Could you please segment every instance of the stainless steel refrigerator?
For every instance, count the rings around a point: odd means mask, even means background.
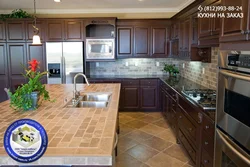
[[[47,70],[49,71],[48,78],[48,84],[72,84],[74,76],[78,73],[83,73],[84,66],[83,55],[83,43],[81,42],[47,42],[46,45],[46,50]],[[79,77],[79,78],[76,83],[83,83],[83,79]]]

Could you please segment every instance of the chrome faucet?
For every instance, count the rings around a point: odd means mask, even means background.
[[[83,76],[85,79],[88,86],[90,85],[86,76],[82,73],[79,73],[75,75],[74,78],[74,83],[73,98],[73,102],[76,101],[79,96],[79,93],[76,89],[76,80],[78,76]]]

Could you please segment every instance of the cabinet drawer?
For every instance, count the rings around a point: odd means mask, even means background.
[[[189,135],[196,144],[196,138],[197,134],[196,136],[197,130],[196,128],[189,120],[182,112],[181,110],[179,113],[178,111],[178,123],[180,127],[184,132],[185,133]]]
[[[103,83],[103,80],[93,79],[89,79],[89,81],[88,79],[89,83]]]
[[[139,80],[135,79],[127,79],[122,81],[122,86],[139,86]]]
[[[118,80],[114,79],[109,79],[111,80],[103,80],[103,83],[121,83],[121,80],[117,79]]]
[[[140,85],[143,86],[157,86],[157,79],[141,79],[140,81]]]
[[[205,116],[203,116],[203,120],[202,123],[203,121],[202,125],[203,129],[207,134],[213,138],[214,136],[215,131],[215,127],[214,122],[213,122],[208,118]]]
[[[207,150],[202,149],[202,151],[201,164],[205,167],[213,167],[213,158],[211,157],[210,156],[206,151]]]
[[[212,138],[206,134],[206,133],[203,129],[202,134],[202,145],[203,149],[204,149],[208,152],[211,157],[213,157],[214,151],[214,138]]]
[[[180,129],[179,128],[178,135],[179,133],[179,138],[184,147],[189,155],[193,161],[194,162],[196,162],[196,152],[194,148],[193,150],[193,148],[189,143],[185,137]]]

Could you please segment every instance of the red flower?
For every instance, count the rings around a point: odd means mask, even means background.
[[[30,60],[28,64],[31,65],[28,67],[32,70],[30,71],[36,72],[37,67],[38,69],[38,64],[41,62],[39,62],[35,59],[32,59],[31,62]]]

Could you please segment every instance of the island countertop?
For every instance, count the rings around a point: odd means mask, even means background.
[[[70,100],[73,95],[73,84],[62,84],[58,85],[46,85],[46,88],[50,94],[51,99],[56,99],[56,101],[51,103],[51,102],[44,101],[40,107],[34,111],[20,112],[16,111],[9,107],[9,101],[7,101],[0,103],[0,163],[2,165],[20,164],[10,158],[5,151],[3,144],[3,136],[8,126],[13,122],[19,119],[29,118],[38,121],[46,130],[48,137],[48,146],[46,151],[42,158],[31,164],[58,165],[67,164],[74,165],[72,164],[91,165],[112,165],[112,158],[115,140],[120,92],[120,84],[92,84],[89,86],[82,84],[77,84],[77,90],[85,93],[88,92],[111,92],[112,94],[109,104],[107,108],[64,108],[66,99]]]

